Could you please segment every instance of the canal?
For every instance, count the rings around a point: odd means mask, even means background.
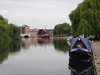
[[[93,69],[92,62],[91,60],[85,61],[86,60],[82,61],[77,60],[69,59],[69,55],[68,52],[69,46],[67,44],[66,39],[46,39],[48,38],[42,39],[38,39],[32,38],[34,39],[23,39],[20,41],[5,42],[0,42],[0,75],[94,75],[93,73]]]

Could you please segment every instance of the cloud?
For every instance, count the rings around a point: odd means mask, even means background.
[[[46,26],[48,28],[54,28],[55,25],[61,23],[66,22],[70,23],[68,16],[70,12],[76,8],[78,3],[79,3],[84,0],[74,0],[76,1],[70,0],[0,0],[0,14],[1,14],[6,18],[8,19],[10,23],[13,23],[18,25],[19,26],[25,24],[29,25],[32,28],[44,28]]]

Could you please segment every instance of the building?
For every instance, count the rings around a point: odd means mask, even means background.
[[[31,38],[37,38],[38,37],[37,32],[38,34],[38,29],[31,29]]]
[[[24,37],[30,37],[30,31],[31,31],[29,26],[25,25],[24,25],[22,26],[21,27],[21,36]]]
[[[46,32],[49,33],[50,37],[53,37],[53,29],[46,29]]]
[[[35,29],[37,28],[33,29],[29,29],[31,28],[27,25],[24,25],[20,27],[21,29],[20,28],[21,37],[25,37],[36,38],[38,37],[38,33],[40,29]],[[50,37],[53,37],[53,29],[41,29],[46,31],[46,33],[50,34]]]
[[[32,29],[31,30],[30,34],[32,38],[37,38],[38,36],[38,34],[39,30],[45,30],[46,32],[46,33],[50,34],[50,37],[53,37],[53,29]]]

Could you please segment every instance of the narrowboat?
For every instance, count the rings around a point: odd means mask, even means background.
[[[38,37],[41,38],[49,38],[50,36],[46,31],[41,29],[41,30],[38,31]]]
[[[92,57],[92,50],[89,39],[88,38],[76,37],[78,38],[73,38],[71,39],[71,43],[69,51],[69,54],[70,58],[83,59],[87,59]]]
[[[69,59],[69,68],[71,72],[71,75],[90,75],[93,70],[93,65],[92,62],[93,64],[92,59],[86,60],[79,60],[73,59]]]

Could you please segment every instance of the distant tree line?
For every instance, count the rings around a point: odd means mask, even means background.
[[[20,27],[19,27],[14,24],[8,24],[8,20],[6,19],[1,15],[0,16],[0,40],[4,40],[15,39],[20,39],[21,38],[20,35]]]
[[[72,31],[74,35],[78,36],[83,34],[86,35],[84,36],[95,35],[95,37],[100,39],[100,0],[84,0],[83,2],[79,4],[77,8],[74,10],[73,10],[69,16],[72,23],[72,30],[74,31]]]
[[[53,32],[54,36],[62,36],[71,34],[71,26],[67,23],[62,23],[64,24],[59,24],[55,25]]]

